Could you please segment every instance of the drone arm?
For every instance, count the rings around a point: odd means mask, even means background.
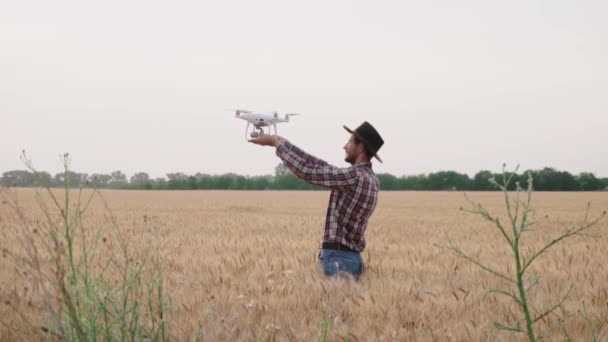
[[[287,113],[289,114],[285,114],[285,118],[284,120],[285,122],[289,122],[289,120],[291,116],[296,116],[300,114],[296,113]]]

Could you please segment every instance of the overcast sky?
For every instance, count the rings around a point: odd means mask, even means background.
[[[157,178],[169,172],[269,174],[279,162],[272,149],[251,145],[244,140],[245,122],[234,118],[229,108],[303,113],[279,127],[279,133],[309,152],[338,166],[346,166],[342,148],[348,137],[341,125],[354,128],[366,119],[379,130],[387,144],[379,152],[385,164],[374,163],[375,171],[410,175],[449,169],[470,174],[483,169],[499,171],[503,162],[526,169],[550,166],[576,173],[586,170],[608,178],[608,1],[327,1],[56,1],[3,1],[0,7],[0,172],[24,168],[18,156],[24,148],[39,169],[55,173],[61,169],[60,153],[70,152],[74,171],[91,173],[121,170],[129,175],[142,170]]]

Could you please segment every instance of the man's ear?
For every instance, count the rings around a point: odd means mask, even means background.
[[[357,143],[357,147],[358,153],[364,153],[365,151],[365,147],[363,143],[359,143],[358,145]]]

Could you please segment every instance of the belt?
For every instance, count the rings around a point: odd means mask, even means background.
[[[323,242],[321,247],[322,249],[341,250],[345,251],[354,252],[358,253],[358,251],[353,250],[339,243],[335,242]]]

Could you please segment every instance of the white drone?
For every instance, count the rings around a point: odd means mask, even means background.
[[[235,118],[239,118],[247,121],[247,125],[245,133],[245,138],[247,139],[249,128],[252,124],[258,131],[253,130],[250,134],[251,138],[255,138],[264,133],[263,127],[267,127],[270,134],[270,126],[274,127],[274,134],[277,134],[277,130],[276,123],[289,122],[289,119],[291,116],[300,115],[296,113],[288,113],[284,114],[284,117],[279,117],[279,112],[268,113],[264,113],[254,112],[246,110],[237,109],[235,113]]]

